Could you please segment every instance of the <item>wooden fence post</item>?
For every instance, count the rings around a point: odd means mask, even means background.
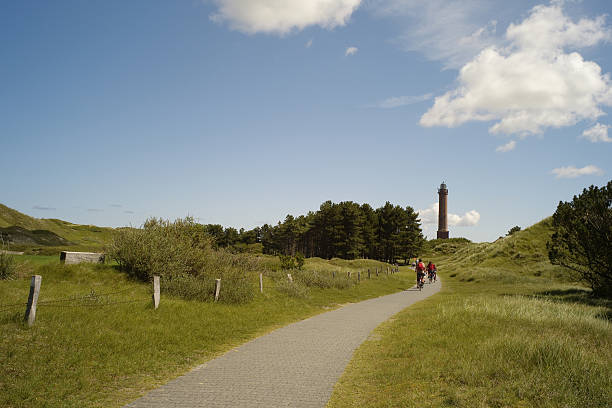
[[[259,275],[259,282],[260,288],[260,292],[263,293],[263,275],[261,272]]]
[[[335,279],[336,273],[335,271],[332,271],[332,278]]]
[[[216,279],[215,299],[215,301],[218,301],[220,292],[221,280],[222,279]]]
[[[26,311],[24,319],[27,321],[29,326],[33,325],[35,321],[37,303],[40,291],[42,276],[38,275],[33,275],[31,279],[30,289]]]
[[[288,280],[290,283],[293,283],[293,279],[291,274],[287,274]]]
[[[368,271],[368,279],[371,279],[371,273],[369,268]]]
[[[160,277],[158,276],[153,276],[153,297],[154,309],[158,309],[160,300]]]
[[[351,277],[351,271],[348,271],[347,274],[348,279],[352,278]]]
[[[379,274],[379,271],[377,266],[376,271],[376,275],[378,278]]]
[[[361,279],[361,271],[358,271],[358,281],[362,280]]]

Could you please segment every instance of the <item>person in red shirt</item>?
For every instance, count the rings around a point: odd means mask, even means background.
[[[431,262],[429,262],[427,266],[428,276],[430,283],[435,280],[435,264],[434,264]]]
[[[416,269],[417,281],[417,285],[421,290],[423,282],[423,279],[425,275],[425,267],[422,261],[419,259],[417,262]]]

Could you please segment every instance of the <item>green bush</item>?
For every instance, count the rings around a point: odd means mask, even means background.
[[[126,228],[116,231],[107,252],[111,258],[117,261],[119,268],[130,276],[143,281],[150,281],[155,274],[161,277],[161,291],[187,299],[204,301],[214,299],[215,279],[221,278],[220,301],[231,303],[242,303],[252,299],[255,291],[254,284],[249,281],[248,272],[259,268],[256,258],[245,255],[231,253],[225,250],[213,250],[211,237],[207,235],[201,225],[196,224],[191,217],[172,222],[153,218],[146,221],[142,229]]]
[[[295,264],[297,268],[301,270],[304,265],[305,261],[305,257],[304,256],[301,252],[297,252],[294,258],[295,258]]]
[[[280,254],[279,257],[281,269],[287,270],[294,269],[300,269],[304,266],[305,260],[304,255],[299,252],[294,256]]]
[[[280,254],[279,257],[281,269],[287,270],[296,268],[295,260],[293,256]]]
[[[6,252],[0,252],[0,280],[6,280],[14,278],[16,276],[17,272],[16,264],[14,255],[5,253]]]
[[[280,280],[276,282],[276,286],[277,290],[291,297],[302,298],[307,298],[309,294],[308,288],[297,282],[290,282],[287,280]]]

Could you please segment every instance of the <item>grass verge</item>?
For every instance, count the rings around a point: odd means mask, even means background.
[[[57,258],[20,257],[30,272],[43,276],[35,326],[29,327],[23,323],[24,305],[0,310],[0,407],[119,407],[195,366],[255,337],[287,324],[348,303],[399,291],[412,285],[412,275],[407,273],[367,278],[362,267],[385,266],[373,261],[362,262],[314,260],[306,264],[306,270],[323,270],[326,263],[339,274],[337,279],[348,279],[339,272],[362,270],[362,280],[344,289],[309,287],[306,297],[292,297],[277,289],[273,277],[264,277],[264,291],[247,304],[220,304],[184,300],[163,295],[159,310],[152,310],[150,285],[130,280],[109,265],[59,265]],[[28,274],[20,279],[0,282],[0,305],[26,302],[29,288]],[[258,276],[251,274],[252,285],[258,285]],[[43,304],[55,299],[69,299],[69,301]]]
[[[612,326],[610,322],[611,303],[590,298],[586,290],[540,278],[516,275],[514,281],[506,273],[506,280],[488,279],[481,274],[478,283],[449,268],[443,279],[443,291],[405,310],[378,328],[373,336],[360,347],[334,390],[328,408],[357,407],[610,407],[612,400]]]

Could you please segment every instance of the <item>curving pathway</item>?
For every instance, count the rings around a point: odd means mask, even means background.
[[[340,377],[356,349],[378,325],[403,309],[439,291],[441,286],[439,281],[419,291],[413,288],[400,292],[348,305],[289,325],[248,342],[196,368],[187,374],[174,380],[127,405],[126,408],[156,407],[173,408],[202,407],[324,407],[329,399],[335,384]]]

